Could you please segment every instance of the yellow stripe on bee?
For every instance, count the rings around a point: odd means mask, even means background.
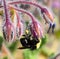
[[[21,38],[25,38],[25,36],[21,36]]]
[[[36,46],[38,50],[39,46],[40,48],[41,43],[41,39],[38,40],[40,40],[39,44],[38,42]]]
[[[27,35],[29,32],[27,29],[26,31]]]

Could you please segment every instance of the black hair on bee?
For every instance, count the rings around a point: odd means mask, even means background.
[[[38,47],[36,47],[37,42],[38,44],[39,42],[38,38],[32,37],[32,35],[28,33],[29,34],[24,35],[23,34],[21,39],[20,37],[20,41],[23,47],[19,47],[18,49],[28,49],[26,48],[33,50],[34,50]]]

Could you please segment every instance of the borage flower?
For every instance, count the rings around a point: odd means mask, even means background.
[[[3,35],[5,40],[9,42],[10,41],[11,42],[15,40],[15,30],[13,25],[10,21],[9,14],[8,13],[8,9],[6,3],[6,2],[7,1],[3,0],[4,9],[5,13],[5,23],[3,27]]]
[[[53,23],[54,19],[52,15],[50,11],[50,14],[49,11],[45,8],[41,6],[39,6],[41,5],[34,2],[26,1],[14,1],[12,2],[7,3],[10,5],[11,3],[11,5],[16,4],[25,3],[23,4],[28,4],[38,7],[41,11],[41,13],[44,13],[48,16],[46,17],[50,17],[49,18]]]
[[[38,41],[37,48],[39,48],[41,43],[41,38],[43,38],[43,31],[41,26],[39,22],[34,19],[31,24],[30,27],[31,32],[33,36],[36,40],[37,43]]]
[[[16,13],[17,19],[17,23],[16,30],[17,38],[19,38],[20,40],[20,38],[23,33],[23,25],[17,12]]]
[[[36,36],[40,38],[44,37],[43,36],[43,31],[41,26],[39,22],[35,19],[33,20],[32,21],[32,22],[30,26],[31,31],[34,37],[36,37]]]
[[[47,8],[42,8],[41,12],[43,16],[43,17],[48,24],[49,22],[52,23],[54,22],[54,18],[51,12],[49,12]],[[46,17],[50,19],[47,20],[45,19]]]
[[[12,8],[10,8],[11,12],[10,11],[11,15],[12,21],[15,27],[16,31],[16,38],[20,39],[20,38],[23,33],[23,25],[21,21],[21,17],[18,16],[20,16],[16,10]]]
[[[3,34],[4,38],[7,42],[11,42],[15,40],[15,31],[13,30],[15,30],[13,25],[11,24],[13,23],[11,23],[7,21],[7,23],[6,21],[3,27]]]
[[[46,22],[47,23],[51,25],[49,26],[48,33],[52,27],[52,32],[54,32],[54,28],[55,28],[54,18],[53,18],[52,13],[48,11],[47,9],[39,5],[39,4],[33,2],[30,2],[30,1],[13,1],[13,2],[9,2],[9,4],[19,4],[19,3],[29,4],[38,7],[41,10],[41,13],[42,13],[43,17]],[[46,19],[46,17],[45,16],[46,15],[49,19]],[[44,14],[45,14],[45,15]]]
[[[20,9],[22,8],[19,9],[15,7],[11,6],[9,6],[9,7],[14,9],[20,12],[22,12],[30,16],[32,21],[33,27],[33,29],[34,27],[37,34],[39,38],[39,36],[42,37],[43,36],[42,32],[43,32],[41,27],[39,23],[31,13],[26,11],[27,10]]]
[[[43,32],[42,28],[39,23],[40,22],[36,21],[35,17],[30,13],[27,11],[20,8],[19,10],[18,8],[11,6],[9,6],[9,7],[21,12],[22,12],[30,16],[32,21],[32,24],[30,26],[30,30],[33,37],[36,38],[36,42],[37,40],[40,41],[38,40],[42,41],[40,40],[43,36]]]
[[[49,28],[47,32],[49,33],[49,32],[52,27],[52,32],[54,32],[55,25],[54,21],[54,17],[53,17],[52,13],[51,13],[45,8],[44,7],[41,11],[43,18],[44,19],[46,23],[50,24]]]
[[[9,4],[13,4],[11,5],[16,4],[20,4],[21,3],[28,4],[38,7],[41,11],[41,12],[46,14],[50,19],[52,21],[53,21],[53,17],[46,8],[45,8],[41,6],[39,6],[41,5],[34,2],[26,1],[14,1],[12,2],[7,3]]]

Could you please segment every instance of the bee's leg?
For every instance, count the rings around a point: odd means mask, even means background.
[[[32,50],[36,49],[36,44],[40,41],[37,41],[33,39],[33,40],[30,41],[30,49]]]
[[[54,33],[55,25],[54,23],[52,26],[52,33]]]
[[[47,33],[49,33],[52,26],[51,22],[48,30]]]
[[[36,44],[40,42],[39,41],[38,37],[33,37],[33,40],[32,41],[36,43]]]
[[[36,42],[36,44],[39,43],[39,39],[37,38],[35,38]]]
[[[32,45],[30,48],[31,50],[35,50],[36,49],[36,45]]]
[[[20,47],[17,49],[26,49],[31,47]]]
[[[27,39],[23,38],[21,38],[20,41],[23,47],[19,47],[18,49],[25,49],[30,48],[30,44],[29,46]]]
[[[28,45],[25,38],[23,39],[24,38],[20,39],[20,41],[22,45],[22,46],[27,47]]]

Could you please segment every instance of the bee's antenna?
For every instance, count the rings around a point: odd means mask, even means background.
[[[26,49],[31,47],[20,47],[17,49]]]

